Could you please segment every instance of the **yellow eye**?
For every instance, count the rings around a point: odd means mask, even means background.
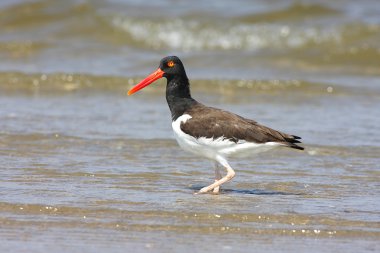
[[[168,67],[172,67],[176,64],[172,61],[169,61],[167,64]]]

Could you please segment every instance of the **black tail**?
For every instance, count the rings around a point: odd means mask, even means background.
[[[304,150],[304,147],[299,146],[295,143],[300,143],[302,142],[298,140],[302,138],[301,137],[293,135],[291,135],[291,138],[286,138],[287,143],[286,144],[288,147],[300,150]]]

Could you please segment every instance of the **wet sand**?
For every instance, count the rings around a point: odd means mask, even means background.
[[[162,93],[163,84],[141,96],[128,98],[116,89],[107,92],[65,91],[40,88],[39,93],[15,95],[12,91],[1,97],[0,121],[2,131],[0,135],[1,199],[0,204],[2,249],[35,252],[44,252],[51,249],[79,252],[103,251],[118,252],[133,250],[139,252],[187,252],[191,250],[216,252],[221,251],[245,252],[253,250],[272,252],[281,251],[290,252],[296,250],[312,252],[330,251],[345,252],[370,252],[378,250],[380,232],[379,211],[379,172],[378,168],[380,148],[375,144],[364,146],[367,131],[359,125],[351,130],[362,136],[348,145],[337,126],[343,126],[348,118],[324,122],[310,118],[309,112],[313,110],[316,119],[333,117],[338,109],[350,105],[351,97],[335,98],[341,103],[327,111],[318,112],[319,104],[332,94],[314,96],[300,108],[293,101],[302,100],[303,92],[292,92],[292,99],[278,97],[276,93],[251,91],[239,96],[217,93],[210,97],[195,91],[194,96],[200,95],[205,103],[237,112],[288,132],[296,133],[304,137],[306,152],[296,151],[284,148],[245,159],[233,160],[232,165],[237,171],[237,177],[225,186],[220,195],[192,195],[196,191],[213,181],[213,171],[211,162],[183,152],[172,138],[169,112]],[[366,110],[370,121],[377,107],[373,99],[372,113],[367,107],[351,106],[350,111]],[[357,114],[358,120],[365,115]]]

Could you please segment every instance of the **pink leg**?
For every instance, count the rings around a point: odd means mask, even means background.
[[[219,165],[216,161],[214,165],[215,169],[215,182],[219,181],[222,177],[222,176],[219,169]],[[218,194],[220,190],[220,186],[218,186],[213,189],[213,193]]]
[[[227,175],[216,181],[212,184],[208,186],[201,189],[198,193],[198,194],[203,193],[205,193],[214,189],[218,187],[218,188],[224,183],[231,180],[235,175],[235,172],[228,163],[227,160],[222,157],[218,156],[220,157],[217,157],[217,162],[227,169]]]

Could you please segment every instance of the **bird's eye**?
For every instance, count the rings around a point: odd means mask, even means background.
[[[172,61],[169,61],[167,64],[168,67],[172,67],[176,64]]]

